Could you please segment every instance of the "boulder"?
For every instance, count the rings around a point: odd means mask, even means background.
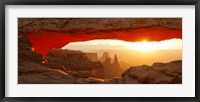
[[[134,83],[151,84],[165,84],[182,83],[182,61],[180,60],[176,61],[174,61],[167,63],[155,63],[151,66],[146,66],[146,65],[131,67],[127,70],[125,71],[121,74],[122,78],[120,79],[119,83]]]
[[[54,70],[50,69],[45,66],[41,65],[37,63],[29,62],[24,62],[26,63],[22,63],[19,67],[20,67],[18,73],[18,83],[21,84],[68,84],[66,83],[71,84],[75,83],[76,78],[60,70]]]

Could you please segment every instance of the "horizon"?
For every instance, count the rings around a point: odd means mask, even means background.
[[[151,41],[145,40],[144,39],[139,42],[131,42],[120,40],[113,39],[115,40],[109,39],[98,39],[85,41],[75,42],[71,42],[63,47],[61,48],[63,49],[80,50],[84,51],[99,50],[132,50],[136,50],[146,52],[155,50],[159,50],[164,49],[162,50],[169,49],[182,49],[182,41],[183,40],[174,38],[172,39],[164,40],[155,42]]]
[[[150,42],[142,40],[141,42],[130,42],[119,40],[108,40],[97,39],[93,40],[78,42],[72,42],[61,48],[63,49],[74,50],[78,50],[83,52],[84,53],[96,53],[99,60],[102,57],[104,52],[108,52],[111,58],[113,59],[115,54],[117,54],[119,61],[127,65],[121,65],[125,67],[128,66],[148,65],[150,66],[155,62],[162,62],[164,63],[169,62],[175,60],[182,60],[182,40],[180,39],[172,39],[154,42]],[[150,50],[147,49],[149,48]],[[168,55],[173,55],[171,56]]]

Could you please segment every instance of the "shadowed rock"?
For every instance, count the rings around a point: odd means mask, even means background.
[[[104,74],[104,70],[102,64],[99,62],[94,62],[89,59],[83,52],[79,51],[68,50],[58,49],[54,49],[50,51],[46,57],[48,61],[48,62],[47,66],[51,68],[56,68],[57,70],[57,66],[63,65],[64,67],[65,68],[72,71],[76,71],[77,72],[72,75],[75,75],[77,77],[90,77],[90,76],[99,78],[103,78]],[[76,74],[77,73],[79,74]]]

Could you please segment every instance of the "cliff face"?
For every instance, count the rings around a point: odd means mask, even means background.
[[[29,60],[27,61],[32,60],[34,60],[36,62],[41,62],[42,60],[43,59],[41,54],[36,53],[31,50],[33,50],[32,47],[32,43],[28,40],[26,36],[21,33],[19,33],[18,36],[18,59],[19,61],[24,60]]]
[[[19,33],[18,36],[18,73],[18,83],[21,84],[48,84],[52,83],[56,84],[61,83],[74,83],[74,82],[76,78],[72,76],[67,75],[69,74],[64,74],[58,71],[54,70],[48,70],[50,69],[42,64],[43,59],[42,55],[34,52],[33,53],[32,44],[22,33]]]

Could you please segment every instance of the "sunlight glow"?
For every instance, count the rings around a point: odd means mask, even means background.
[[[180,39],[173,39],[167,40],[156,42],[148,42],[148,41],[144,39],[145,40],[141,40],[141,42],[130,42],[119,40],[93,40],[81,42],[78,42],[70,43],[66,46],[62,48],[65,49],[82,50],[100,50],[104,49],[111,50],[135,50],[143,52],[147,52],[151,51],[156,50],[178,49],[182,49],[182,40]]]

